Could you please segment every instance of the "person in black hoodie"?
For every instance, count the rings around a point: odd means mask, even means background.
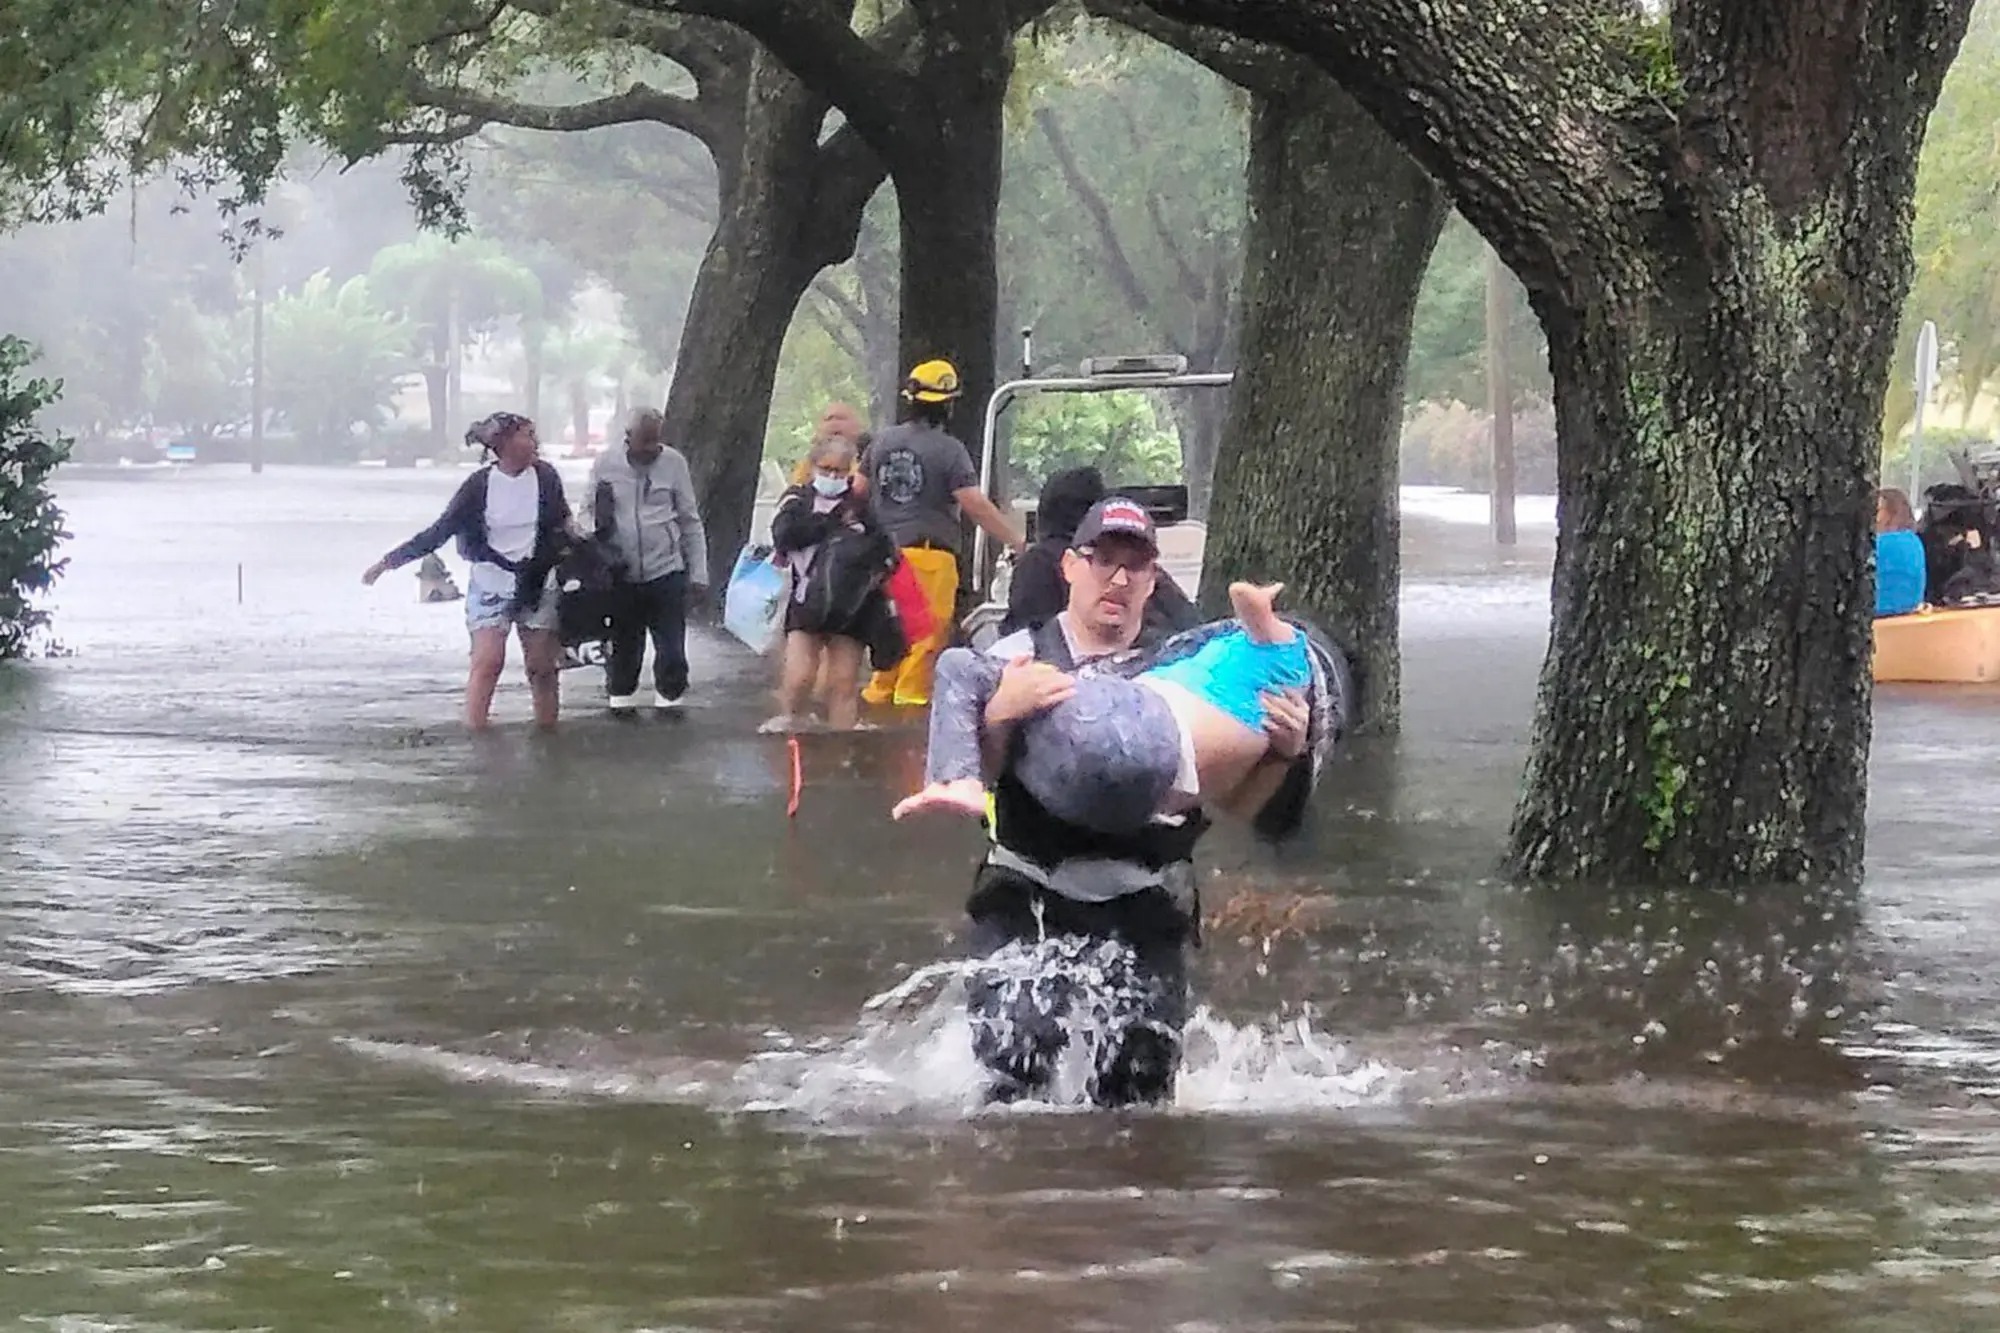
[[[1007,610],[999,633],[1006,635],[1045,624],[1065,609],[1069,593],[1063,573],[1063,558],[1082,519],[1108,492],[1098,468],[1086,466],[1057,471],[1045,480],[1035,512],[1036,539],[1014,563]],[[1144,607],[1145,631],[1150,637],[1162,637],[1187,630],[1201,623],[1198,611],[1186,593],[1163,570],[1157,572],[1154,590]]]
[[[558,718],[560,645],[554,572],[570,541],[571,514],[558,472],[539,458],[535,425],[525,417],[501,411],[479,421],[465,438],[492,456],[460,486],[437,521],[383,557],[364,573],[363,582],[372,585],[387,571],[420,559],[455,537],[460,555],[470,563],[465,612],[471,645],[465,709],[467,725],[476,731],[488,727],[492,697],[505,664],[509,634],[518,631],[538,727],[552,730]]]

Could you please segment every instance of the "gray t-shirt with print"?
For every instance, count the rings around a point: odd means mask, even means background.
[[[864,466],[878,518],[898,546],[910,546],[926,540],[954,552],[960,545],[959,507],[953,497],[957,490],[978,485],[978,476],[966,446],[943,429],[926,423],[907,422],[882,430],[868,446]]]

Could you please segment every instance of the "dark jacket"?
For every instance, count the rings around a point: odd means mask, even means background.
[[[907,653],[908,644],[884,587],[900,559],[900,552],[866,503],[846,504],[820,514],[814,511],[815,491],[808,485],[795,485],[782,494],[772,521],[773,548],[780,558],[812,551],[802,586],[795,591],[796,614],[790,626],[811,633],[836,634],[868,644],[873,660],[894,662]]]
[[[408,541],[393,549],[384,560],[393,569],[431,554],[453,538],[459,555],[469,562],[491,564],[516,573],[516,606],[538,602],[549,575],[567,550],[570,513],[560,476],[552,465],[537,458],[533,464],[538,480],[538,514],[535,547],[528,557],[518,562],[500,555],[490,546],[485,521],[487,485],[493,464],[482,466],[465,479],[436,521]]]
[[[1091,507],[1106,494],[1105,485],[1096,467],[1080,467],[1057,472],[1046,480],[1035,511],[1036,541],[1015,561],[1009,591],[1007,613],[999,629],[1002,635],[1048,623],[1067,606],[1068,588],[1062,572],[1062,558],[1074,538],[1075,530]],[[1157,572],[1155,588],[1144,609],[1145,632],[1163,637],[1200,624],[1199,612],[1186,594],[1164,570]]]

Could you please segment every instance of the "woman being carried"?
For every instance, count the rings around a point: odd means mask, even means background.
[[[1310,650],[1306,629],[1277,615],[1272,604],[1281,587],[1236,583],[1229,590],[1236,617],[1179,634],[1143,657],[1118,659],[1071,680],[1046,710],[1022,723],[1007,762],[1031,795],[1060,819],[1101,833],[1125,833],[1198,804],[1203,794],[1236,790],[1267,752],[1262,696],[1268,691],[1305,690],[1321,718],[1329,684],[1319,653]],[[925,788],[896,806],[895,819],[934,808],[976,815],[986,812],[984,713],[1007,663],[958,648],[940,658]]]
[[[857,727],[862,656],[885,613],[882,585],[898,558],[893,543],[875,523],[857,483],[855,440],[843,432],[822,434],[808,455],[808,480],[785,491],[771,523],[775,559],[792,565],[794,593],[785,613],[785,653],[777,700],[778,714],[760,726],[761,733],[789,732],[804,726],[807,697],[817,681],[821,685],[829,727],[849,730]]]

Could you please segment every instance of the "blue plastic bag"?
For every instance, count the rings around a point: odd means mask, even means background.
[[[746,546],[737,559],[725,596],[723,622],[725,629],[756,654],[767,654],[780,639],[785,610],[792,589],[792,572],[789,565],[773,565],[770,546]]]

